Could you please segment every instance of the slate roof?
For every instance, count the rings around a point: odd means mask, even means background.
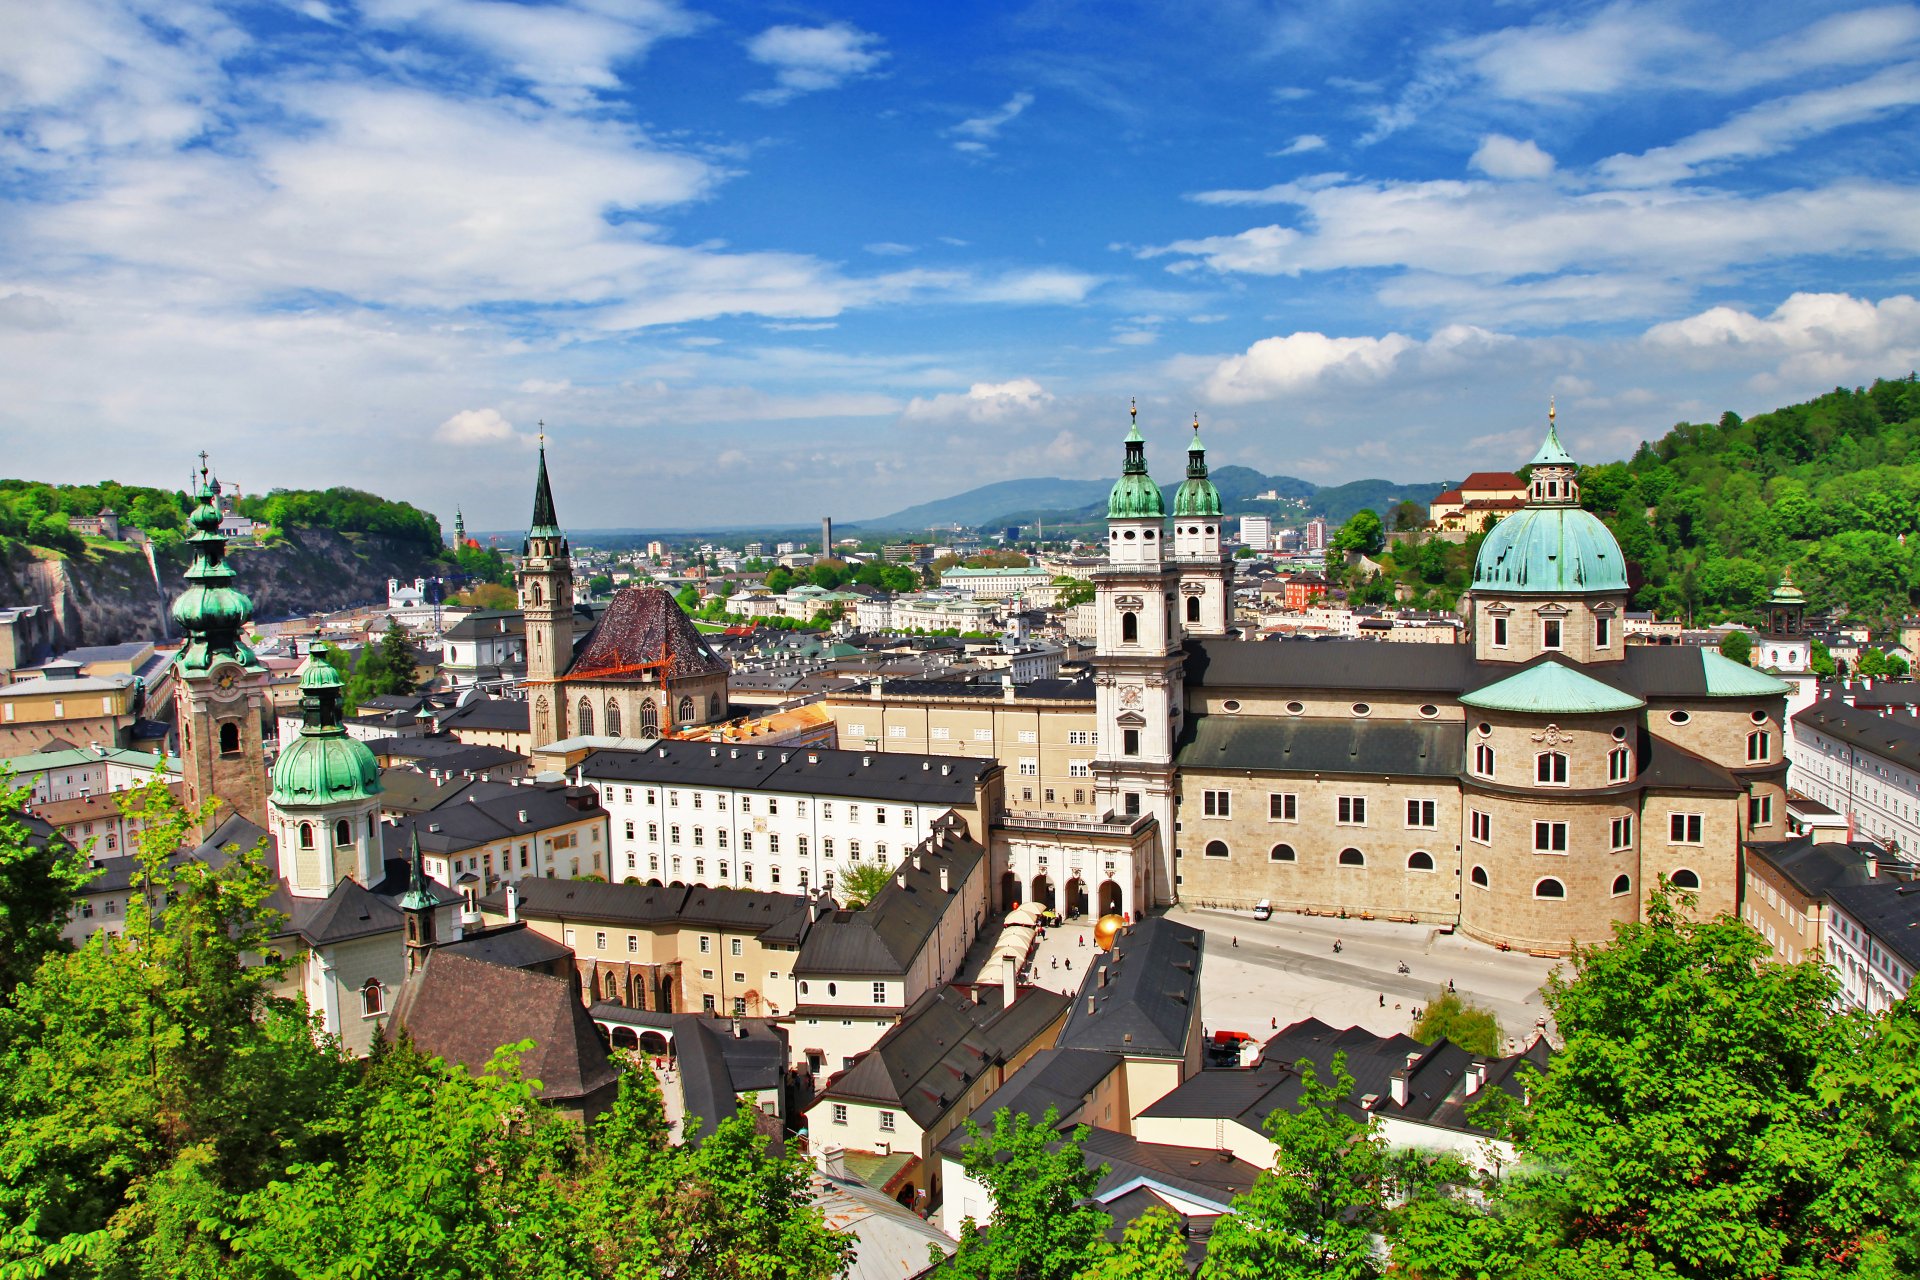
[[[895,869],[894,876],[863,911],[837,911],[813,925],[792,967],[796,977],[843,975],[898,977],[907,974],[970,877],[987,855],[985,847],[967,835],[957,820],[945,820]],[[948,872],[948,889],[940,888],[941,870]]]
[[[467,928],[460,939],[438,944],[437,950],[448,951],[492,964],[515,968],[535,969],[561,962],[571,962],[574,957],[572,949],[531,929],[524,921],[481,929]]]
[[[476,787],[464,793],[471,798],[403,816],[385,829],[388,848],[408,848],[416,833],[424,852],[451,856],[467,850],[606,815],[591,788],[577,788],[555,783],[504,787],[490,795]]]
[[[1795,727],[1811,730],[1862,752],[1899,764],[1910,770],[1920,771],[1920,720],[1887,716],[1871,710],[1848,705],[1837,696],[1828,696],[1817,701],[1793,717]]]
[[[848,1180],[833,1179],[815,1172],[810,1181],[810,1198],[821,1211],[827,1228],[853,1236],[858,1243],[844,1280],[912,1280],[933,1270],[936,1264],[930,1262],[929,1247],[938,1248],[943,1255],[951,1255],[957,1246],[940,1229],[876,1189]]]
[[[1057,1125],[1063,1132],[1081,1121],[1081,1108],[1098,1084],[1125,1064],[1121,1055],[1091,1050],[1055,1047],[1040,1051],[1009,1078],[976,1109],[972,1116],[985,1128],[1001,1107],[1040,1121],[1050,1105],[1057,1111]],[[965,1144],[964,1130],[955,1130],[962,1135],[954,1150]]]
[[[998,670],[979,677],[930,679],[886,678],[882,690],[883,696],[920,697],[1002,701],[1005,694]],[[1095,698],[1093,680],[1088,677],[1050,677],[1014,686],[1016,700],[1067,701],[1093,702]]]
[[[787,794],[875,798],[891,802],[970,805],[983,781],[1002,767],[996,760],[874,751],[844,751],[825,748],[735,746],[700,742],[663,740],[647,751],[594,751],[577,766],[576,773],[587,781],[713,787]]]
[[[378,757],[388,760],[408,760],[418,762],[418,767],[448,773],[477,772],[501,766],[525,762],[525,757],[504,747],[464,744],[450,737],[425,735],[374,739],[365,744]]]
[[[1212,714],[1189,717],[1175,755],[1180,768],[1373,774],[1377,775],[1454,776],[1462,770],[1464,747],[1459,725],[1438,721],[1252,717]]]
[[[436,779],[417,769],[406,766],[390,766],[381,770],[380,808],[386,811],[404,813],[421,813],[461,799],[470,788],[487,785],[478,779],[462,777],[443,777]]]
[[[1823,898],[1835,886],[1869,882],[1868,862],[1882,851],[1876,845],[1850,845],[1840,842],[1818,841],[1811,835],[1793,841],[1751,842],[1746,847],[1748,854],[1776,871],[1798,891],[1812,899]]]
[[[1388,1095],[1392,1072],[1405,1066],[1407,1054],[1425,1051],[1423,1043],[1403,1034],[1384,1037],[1355,1025],[1340,1030],[1314,1017],[1290,1025],[1269,1038],[1263,1046],[1262,1062],[1291,1067],[1303,1058],[1313,1062],[1321,1080],[1327,1079],[1336,1053],[1346,1053],[1346,1069],[1355,1078],[1355,1096]]]
[[[476,699],[459,706],[435,713],[441,732],[475,731],[525,733],[530,732],[530,707],[525,700],[489,697]]]
[[[521,917],[578,920],[646,926],[670,923],[705,924],[731,932],[759,934],[763,942],[800,941],[812,916],[809,900],[805,896],[700,886],[651,886],[531,877],[515,882]],[[495,914],[505,913],[505,886],[479,901],[483,910]]]
[[[1746,786],[1725,768],[1683,747],[1642,730],[1638,735],[1640,770],[1637,781],[1642,788],[1652,790],[1676,790],[1721,793],[1745,792]]]
[[[395,1003],[385,1034],[391,1038],[404,1030],[418,1049],[480,1074],[499,1046],[531,1039],[535,1045],[519,1060],[524,1075],[541,1083],[537,1094],[547,1101],[586,1104],[616,1088],[618,1078],[587,1009],[579,1002],[573,980],[489,963],[437,948],[419,971],[409,977]]]
[[[753,1092],[769,1096],[784,1087],[787,1057],[787,1033],[776,1020],[755,1018],[728,1019],[706,1015],[637,1010],[609,1002],[596,1002],[591,1009],[592,1019],[643,1029],[671,1031],[688,1131],[695,1117],[703,1122],[688,1143],[695,1146],[723,1119],[736,1111],[736,1094]],[[776,1134],[771,1145],[776,1150],[780,1140]]]
[[[1122,931],[1111,951],[1098,953],[1089,965],[1057,1044],[1064,1048],[1088,1049],[1134,1057],[1185,1059],[1189,1034],[1198,1034],[1195,1015],[1198,1004],[1204,931],[1161,917],[1149,917]]]
[[[645,676],[659,677],[660,670],[640,671],[631,668],[667,661],[666,679],[674,680],[726,673],[730,668],[689,620],[669,591],[659,586],[633,586],[619,590],[577,652],[566,678],[638,682]]]
[[[475,610],[442,632],[443,639],[452,640],[475,640],[504,635],[520,635],[524,633],[524,615],[518,610]]]
[[[1018,1054],[1060,1017],[1068,1002],[1067,996],[1040,988],[1021,988],[1013,1004],[1002,1008],[1000,988],[981,988],[978,1003],[955,987],[926,991],[856,1064],[829,1084],[816,1107],[836,1101],[878,1102],[899,1106],[922,1130],[930,1128],[964,1097],[979,1077]]]
[[[1838,884],[1828,890],[1830,900],[1890,951],[1910,966],[1920,968],[1920,886],[1883,879],[1866,883]]]

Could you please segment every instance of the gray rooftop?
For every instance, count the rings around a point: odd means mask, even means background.
[[[1134,924],[1119,935],[1112,950],[1098,954],[1088,968],[1058,1042],[1059,1047],[1094,1050],[1134,1057],[1185,1059],[1189,1034],[1198,1034],[1196,1025],[1204,931],[1161,917],[1151,917]]]

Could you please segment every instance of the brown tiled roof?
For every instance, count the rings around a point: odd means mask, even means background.
[[[667,679],[683,679],[727,672],[729,668],[685,615],[670,592],[660,587],[629,587],[619,591],[578,652],[567,676],[574,680],[590,679],[601,673],[609,680],[628,679],[637,682],[650,673],[658,677],[660,662],[670,659],[666,672]]]
[[[397,999],[387,1033],[391,1036],[404,1029],[417,1049],[480,1074],[499,1046],[529,1039],[535,1043],[519,1060],[523,1076],[540,1082],[539,1095],[548,1102],[575,1102],[611,1089],[618,1080],[598,1033],[571,980],[480,961],[450,951],[435,950],[423,968],[408,979]]]
[[[1431,501],[1431,505],[1457,504],[1463,501],[1463,495],[1460,489],[1450,489],[1437,494]]]
[[[1490,490],[1525,490],[1525,484],[1516,474],[1486,471],[1472,473],[1459,485],[1460,491],[1473,490],[1483,491]]]

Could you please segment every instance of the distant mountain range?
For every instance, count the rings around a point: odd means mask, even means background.
[[[867,532],[903,532],[956,524],[988,530],[1040,520],[1060,527],[1102,520],[1112,480],[1047,477],[995,482],[943,499],[918,504],[882,517],[849,523],[843,527]],[[1440,481],[1402,484],[1380,479],[1364,479],[1326,488],[1293,476],[1265,474],[1240,465],[1216,468],[1210,475],[1221,496],[1225,515],[1266,514],[1286,521],[1318,514],[1337,524],[1368,507],[1383,515],[1396,503],[1407,499],[1423,505],[1454,482]],[[1162,486],[1170,510],[1178,482]],[[1276,494],[1269,500],[1255,495]]]

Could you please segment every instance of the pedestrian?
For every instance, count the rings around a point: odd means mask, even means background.
[[[1448,982],[1448,991],[1450,994],[1456,992],[1455,981],[1450,978]]]
[[[1051,959],[1051,968],[1055,969],[1059,969],[1059,958],[1056,956]]]
[[[1272,1029],[1277,1030],[1277,1016],[1275,1016],[1270,1018],[1270,1028]]]
[[[1235,949],[1238,945],[1237,935],[1232,937],[1232,945]]]
[[[1384,1008],[1386,1003],[1385,1000],[1384,993],[1381,993],[1379,997],[1379,1004],[1381,1008]]]
[[[1068,971],[1071,971],[1072,967],[1072,961],[1070,957],[1066,959],[1065,966]]]
[[[1086,942],[1086,935],[1083,933],[1078,936],[1078,944],[1080,948],[1084,949]]]

